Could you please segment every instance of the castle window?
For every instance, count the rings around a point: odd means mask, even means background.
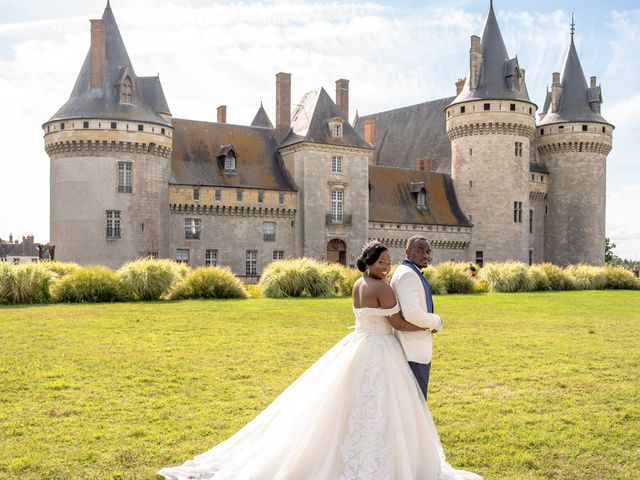
[[[344,192],[341,190],[333,190],[331,200],[331,222],[335,224],[341,224],[343,220],[343,210]]]
[[[88,129],[89,127],[89,122],[87,121],[83,121],[83,127],[84,129]]]
[[[196,218],[185,218],[185,239],[196,240],[200,240],[200,234],[201,220]]]
[[[282,192],[279,192],[279,197],[278,195],[279,200],[279,204],[282,205],[284,204],[285,196],[286,195]]]
[[[229,152],[229,154],[225,157],[224,164],[224,169],[228,171],[237,169],[236,168],[236,158],[233,152]]]
[[[284,250],[274,250],[273,253],[273,260],[282,260],[285,258],[285,254]]]
[[[342,160],[343,160],[342,156],[332,156],[332,161],[331,168],[333,173],[337,173],[342,172]]]
[[[472,180],[469,180],[469,188],[472,188],[473,187],[473,183]]]
[[[529,114],[533,114],[533,112],[532,107],[529,107]]]
[[[106,210],[106,239],[116,239],[121,237],[120,218],[120,211],[116,210]]]
[[[332,127],[332,136],[335,138],[342,138],[342,124],[334,124]]]
[[[258,194],[258,201],[259,203],[263,203],[264,202],[264,198],[265,192],[263,191],[259,191]]]
[[[548,205],[545,205],[545,215],[548,214]]]
[[[606,128],[604,127],[602,127],[602,133],[606,133]]]
[[[126,76],[120,85],[120,103],[126,103],[130,104],[133,103],[133,84],[130,77]]]
[[[244,193],[243,190],[237,190],[237,200],[238,202],[242,202],[244,197]]]
[[[460,108],[460,112],[461,114],[465,113],[466,108],[465,106],[461,106]]]
[[[544,135],[544,129],[543,127],[540,131],[540,134],[541,136]]]
[[[533,211],[531,208],[529,211],[529,229],[530,233],[533,233]]]
[[[111,122],[110,127],[112,129],[117,129],[117,123],[115,122]]]
[[[193,197],[193,201],[199,201],[200,199],[200,189],[198,188],[193,188],[193,193],[192,191]]]
[[[217,189],[216,188],[214,195],[215,201],[219,202],[221,199],[221,190]]]
[[[263,241],[268,242],[274,242],[276,239],[276,223],[274,222],[264,222],[263,225]]]
[[[247,250],[245,258],[245,274],[248,276],[257,276],[257,250]]]
[[[533,251],[531,250],[529,250],[529,257],[528,262],[530,266],[533,264]]]
[[[531,180],[534,181],[535,181],[535,176],[533,173],[531,176]]]
[[[515,156],[518,157],[522,157],[523,151],[522,142],[515,142]]]
[[[522,223],[522,202],[514,201],[514,222],[517,223]]]
[[[118,162],[118,193],[132,193],[132,163],[128,162]]]
[[[416,201],[418,210],[419,209],[426,209],[426,194],[424,188],[417,193]]]
[[[489,111],[490,109],[490,103],[485,103],[484,105],[484,109],[485,111]]]
[[[161,128],[161,134],[164,135],[165,133],[165,128]]]
[[[483,267],[484,260],[483,257],[483,251],[476,251],[475,259],[475,263],[480,267]]]
[[[564,125],[563,127],[562,125],[558,127],[558,131],[561,132],[565,131],[564,130]]]
[[[587,132],[588,130],[588,126],[586,125],[582,125],[582,130],[583,132]]]
[[[157,259],[159,258],[159,254],[158,251],[148,251],[147,253],[147,257],[153,259]]]
[[[542,175],[540,175],[540,179],[541,183],[544,183],[544,176]]]
[[[207,249],[205,252],[205,266],[217,266],[218,262],[218,250],[216,249]]]
[[[60,124],[60,129],[63,130],[65,129],[65,124],[66,123],[62,122]]]
[[[183,249],[179,248],[177,249],[176,250],[176,262],[181,263],[187,264],[188,265],[190,260],[189,249]]]
[[[514,103],[510,104],[510,111],[516,111],[516,104],[512,104]]]
[[[142,131],[140,132],[144,131],[144,125],[142,124],[138,124],[137,129],[138,127],[138,131]]]

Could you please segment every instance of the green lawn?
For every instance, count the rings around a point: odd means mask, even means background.
[[[197,301],[95,305],[50,305],[30,307],[0,307],[0,479],[154,479],[158,467],[180,463],[229,436],[253,417],[328,348],[347,333],[352,321],[349,299],[307,300],[256,299],[241,301]],[[436,309],[444,316],[444,330],[436,336],[429,403],[451,464],[481,473],[488,479],[640,479],[640,292],[587,291],[583,292],[471,295],[436,297]]]

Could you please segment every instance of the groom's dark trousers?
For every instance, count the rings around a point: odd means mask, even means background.
[[[422,364],[414,362],[408,361],[409,365],[418,383],[420,388],[423,393],[426,401],[431,364],[431,363],[426,364]]]

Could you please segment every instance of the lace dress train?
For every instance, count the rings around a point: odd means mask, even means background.
[[[179,467],[165,468],[157,472],[168,480],[390,480],[482,480],[479,475],[454,469],[446,462],[434,423],[399,343],[394,336],[386,317],[398,311],[397,306],[392,309],[368,308],[355,309],[357,329],[335,345],[295,381],[260,414],[230,438]]]

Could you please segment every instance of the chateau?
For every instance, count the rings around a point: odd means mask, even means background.
[[[275,127],[261,104],[250,126],[227,124],[225,105],[218,108],[217,123],[173,118],[158,77],[140,77],[134,71],[109,3],[100,19],[91,21],[91,45],[69,100],[43,125],[46,150],[50,158],[51,236],[58,260],[117,266],[143,256],[171,258],[194,265],[224,265],[248,281],[256,280],[264,267],[274,259],[307,256],[351,265],[368,239],[378,239],[388,245],[395,260],[403,258],[405,240],[416,233],[426,236],[433,246],[435,263],[451,260],[478,262],[516,260],[527,263],[547,261],[562,265],[581,262],[600,264],[604,263],[606,158],[612,147],[612,125],[601,116],[602,94],[594,76],[587,84],[572,36],[562,73],[555,73],[540,114],[528,95],[524,69],[508,54],[491,4],[482,37],[471,36],[468,77],[457,82],[455,96],[359,117],[349,123],[349,80],[337,79],[334,99],[322,88],[310,91],[292,107],[290,73],[277,73]]]

